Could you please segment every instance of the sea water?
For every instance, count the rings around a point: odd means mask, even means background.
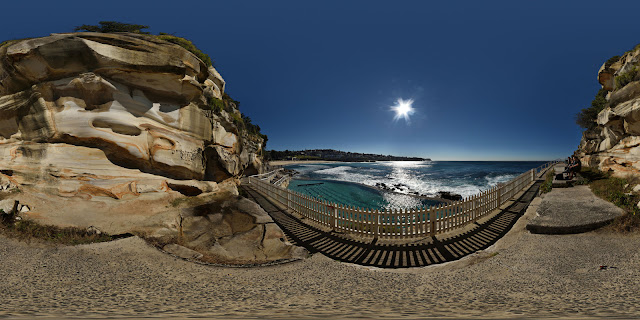
[[[299,172],[289,184],[289,189],[320,199],[361,208],[381,209],[390,208],[416,208],[438,204],[438,201],[427,199],[429,197],[436,197],[438,191],[447,191],[467,197],[488,189],[502,182],[506,182],[531,169],[546,163],[546,161],[387,161],[383,162],[359,163],[299,164],[286,166],[287,169],[292,169]],[[382,184],[393,187],[393,191],[381,189]],[[415,197],[416,194],[424,197]]]

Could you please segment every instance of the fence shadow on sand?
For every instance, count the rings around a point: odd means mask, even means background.
[[[336,260],[360,265],[387,268],[402,268],[419,267],[454,261],[480,250],[488,248],[507,233],[525,212],[529,204],[536,196],[542,180],[537,180],[510,204],[494,216],[481,223],[476,223],[471,230],[450,236],[446,234],[422,239],[403,244],[379,243],[377,239],[368,242],[355,240],[334,231],[324,231],[310,224],[306,223],[300,218],[275,205],[272,201],[255,190],[249,185],[245,184],[241,187],[248,193],[249,197],[261,206],[284,232],[291,243],[305,248],[312,253],[320,253]]]

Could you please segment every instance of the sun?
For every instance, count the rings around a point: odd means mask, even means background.
[[[415,110],[412,106],[412,105],[414,101],[411,99],[406,100],[400,99],[398,99],[395,105],[391,107],[391,110],[395,112],[394,121],[396,121],[402,118],[407,122],[409,122],[409,118],[415,111]]]

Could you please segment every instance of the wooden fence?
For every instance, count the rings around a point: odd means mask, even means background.
[[[367,237],[377,237],[381,239],[407,239],[431,236],[448,232],[465,226],[487,215],[510,199],[519,192],[526,188],[548,169],[558,162],[550,162],[539,167],[526,172],[506,183],[500,184],[490,189],[456,202],[434,206],[412,209],[391,209],[377,210],[357,208],[320,200],[294,191],[277,186],[265,181],[264,177],[272,177],[273,172],[257,176],[249,177],[249,184],[259,192],[271,198],[287,208],[320,225],[328,227],[336,231],[347,232]]]

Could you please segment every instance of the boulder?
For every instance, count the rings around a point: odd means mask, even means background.
[[[13,41],[0,48],[0,193],[17,186],[22,192],[11,194],[7,202],[13,204],[14,199],[30,205],[21,207],[30,217],[45,224],[91,228],[113,234],[132,232],[143,235],[168,238],[185,235],[187,241],[183,247],[199,248],[208,253],[216,245],[228,252],[218,258],[248,263],[290,258],[293,246],[280,240],[285,238],[282,232],[259,207],[247,200],[236,200],[238,179],[244,171],[263,173],[261,155],[263,139],[236,126],[234,120],[240,113],[235,104],[228,101],[224,111],[209,107],[210,99],[223,99],[226,83],[218,72],[181,46],[147,35],[128,33],[100,33],[84,32],[56,34],[47,37]],[[185,251],[182,247],[170,246],[165,249],[182,256]],[[208,205],[206,211],[197,205]]]
[[[252,201],[245,198],[229,197],[225,200],[217,201],[193,207],[183,208],[175,219],[175,223],[166,224],[169,228],[161,234],[156,235],[160,242],[172,242],[179,238],[183,246],[205,254],[211,260],[221,263],[235,263],[246,264],[263,263],[277,260],[303,258],[309,254],[305,250],[297,248],[286,241],[284,233],[261,207]]]
[[[100,149],[108,160],[118,166],[175,179],[224,179],[237,175],[248,166],[256,167],[260,163],[248,157],[240,159],[239,154],[255,148],[245,137],[240,137],[232,118],[225,110],[216,115],[207,105],[207,95],[213,98],[222,98],[225,82],[214,68],[208,68],[195,56],[179,46],[146,35],[130,34],[70,33],[15,42],[0,49],[0,56],[6,62],[0,65],[0,146],[15,149],[27,144],[66,144]],[[205,153],[205,146],[212,146],[216,153],[216,169],[223,168],[226,174],[207,174],[215,169],[209,168]],[[11,158],[0,158],[11,167]],[[252,150],[253,154],[258,154],[260,150]]]
[[[447,191],[440,191],[436,193],[439,195],[437,196],[443,199],[454,201],[459,201],[463,199],[463,197],[459,194],[454,193]]]

